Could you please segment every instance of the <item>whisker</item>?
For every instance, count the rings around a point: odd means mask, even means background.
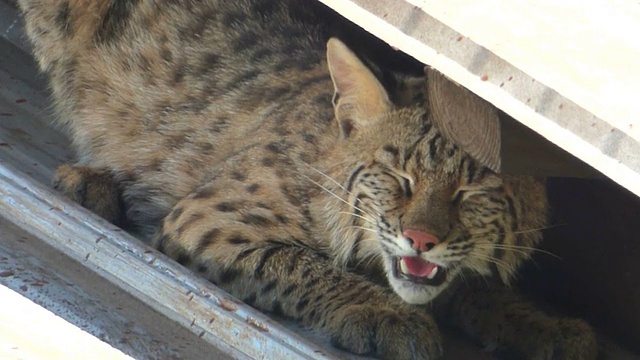
[[[553,228],[568,225],[565,223],[561,224],[555,224],[539,228],[528,229],[524,230],[516,230],[512,232],[515,234],[523,234],[532,232],[536,232],[545,230]]]
[[[555,224],[553,225],[545,226],[545,227],[529,229],[521,230],[517,230],[509,232],[500,232],[488,231],[480,233],[471,234],[471,237],[478,237],[492,234],[501,235],[505,235],[509,233],[516,234],[524,234],[533,232],[537,232],[552,228],[561,226],[565,226],[567,224]]]
[[[320,170],[305,162],[301,162],[305,165],[316,172],[332,182],[347,193],[347,194],[351,194],[344,186],[330,176],[321,171]]]
[[[360,258],[356,264],[356,267],[365,266],[369,266],[375,259],[375,253],[370,252]]]
[[[507,248],[495,246],[477,246],[478,249],[488,250],[497,249],[504,250],[508,250],[527,256],[531,255],[530,254],[523,250],[515,249],[511,248]]]
[[[511,271],[513,269],[512,268],[509,263],[508,263],[503,260],[496,258],[492,256],[481,254],[473,254],[473,256],[475,256],[481,259],[499,266],[503,267],[503,269]]]
[[[369,216],[370,215],[365,214],[366,216],[361,215],[346,211],[342,212],[339,213],[353,216],[361,219],[367,222],[375,225],[376,223],[376,221]]]
[[[375,230],[360,226],[349,226],[352,228],[360,229],[366,231],[371,232],[375,234],[377,234],[377,231]]]
[[[327,179],[336,185],[346,193],[349,195],[353,195],[351,194],[353,193],[348,190],[341,184],[330,176],[321,171],[320,170],[305,162],[301,163],[305,165],[311,169]],[[361,199],[357,198],[356,197],[356,201],[361,203],[362,205],[363,201]],[[301,174],[307,178],[309,178],[303,174]]]
[[[525,247],[520,247],[508,245],[501,244],[485,243],[475,243],[474,247],[486,249],[494,249],[492,248],[501,249],[507,249],[516,251],[520,251],[524,252],[526,250],[532,250],[535,248]]]
[[[472,265],[474,266],[468,266],[471,270],[475,271],[477,274],[481,275],[483,279],[484,279],[486,283],[487,281],[486,275],[483,272],[481,268],[474,264]],[[464,271],[459,272],[465,281],[466,283],[466,279],[464,276]]]
[[[360,208],[350,203],[331,191],[321,184],[315,181],[307,176],[303,174],[302,176],[303,176],[309,180],[309,181],[322,189],[326,192],[330,194],[337,199],[349,206],[363,213],[369,215],[364,211]]]
[[[523,249],[524,250],[529,250],[533,252],[536,252],[548,255],[554,257],[558,259],[563,260],[560,256],[545,250],[533,247],[523,246],[504,244],[476,244],[475,246],[479,247],[490,248],[496,248],[506,250],[512,250],[520,252],[520,253],[524,253]]]
[[[474,252],[470,252],[468,256],[475,256],[480,257],[486,260],[491,260],[491,262],[499,262],[506,266],[508,265],[508,261],[507,263],[505,260],[498,258],[489,254],[479,253]],[[477,249],[481,249],[482,250],[483,249],[479,248]],[[476,246],[478,245],[477,243]]]
[[[382,240],[380,243],[382,247],[386,248],[386,250],[390,253],[394,253],[396,252],[392,250],[396,250],[401,252],[403,250],[400,245],[390,240],[383,237],[382,236]]]

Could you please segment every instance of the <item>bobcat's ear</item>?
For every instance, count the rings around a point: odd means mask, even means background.
[[[344,43],[334,37],[327,42],[327,57],[328,65],[335,90],[334,101],[335,114],[344,137],[348,137],[353,130],[357,130],[359,126],[365,125],[367,121],[374,119],[381,114],[391,109],[391,104],[387,92],[373,74]]]
[[[501,172],[501,127],[497,110],[494,106],[473,93],[457,84],[431,67],[426,67],[425,72],[427,80],[426,88],[429,107],[433,123],[437,126],[444,136],[455,143],[484,165],[496,172]]]

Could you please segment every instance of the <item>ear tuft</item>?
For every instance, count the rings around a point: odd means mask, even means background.
[[[335,113],[344,135],[347,136],[353,131],[391,109],[391,104],[387,92],[373,74],[346,45],[336,38],[331,38],[327,44],[327,62],[335,90],[334,101]]]

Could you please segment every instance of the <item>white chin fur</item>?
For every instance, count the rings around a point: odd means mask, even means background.
[[[449,284],[449,279],[439,286],[420,285],[398,279],[393,276],[392,267],[392,261],[385,261],[384,263],[387,276],[389,283],[396,293],[407,303],[417,305],[427,304],[437,297]],[[448,274],[454,278],[455,273]]]
[[[425,285],[419,285],[397,279],[390,274],[388,276],[390,284],[396,293],[406,302],[410,304],[426,304],[433,300],[446,286],[447,282],[437,287]]]

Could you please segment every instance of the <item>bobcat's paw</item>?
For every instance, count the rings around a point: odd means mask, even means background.
[[[370,305],[352,305],[345,308],[336,315],[339,325],[332,337],[332,342],[335,346],[357,354],[371,354],[384,359],[439,359],[442,354],[442,344],[439,331],[435,322],[427,313],[405,308],[396,310],[387,308],[380,309]]]
[[[545,328],[540,328],[538,336],[534,335],[530,337],[529,349],[523,349],[522,353],[529,359],[534,360],[594,360],[597,356],[597,343],[595,334],[591,327],[584,320],[574,319],[555,319]],[[524,337],[529,334],[523,334]]]
[[[120,192],[113,178],[108,172],[95,169],[85,166],[72,166],[67,164],[63,164],[57,169],[52,182],[53,187],[77,203],[99,215],[112,223],[119,225],[124,218],[124,212],[122,208]]]
[[[595,334],[593,330],[587,323],[582,320],[576,319],[561,319],[558,323],[559,330],[556,339],[553,359],[574,359],[587,360],[596,359],[597,355],[597,342]]]

